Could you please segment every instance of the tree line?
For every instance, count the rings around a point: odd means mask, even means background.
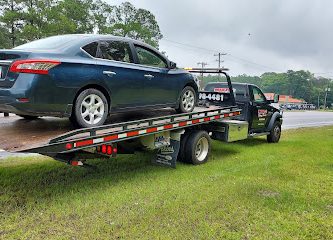
[[[333,81],[331,84],[331,79],[322,77],[317,77],[311,72],[302,70],[298,71],[289,70],[288,72],[282,73],[269,72],[265,73],[260,76],[250,76],[245,74],[232,77],[232,82],[250,83],[259,86],[264,92],[269,93],[267,92],[276,93],[282,95],[291,95],[296,98],[305,100],[306,102],[316,104],[317,106],[319,98],[319,104],[320,106],[324,105],[325,93],[325,89],[330,87],[333,92],[333,89]],[[222,81],[222,77],[220,78],[217,76],[210,75],[205,77],[204,78],[204,83],[211,82],[215,82]],[[328,91],[327,98],[327,106],[331,106],[333,102],[333,93]]]
[[[135,8],[131,3],[125,2],[118,6],[111,5],[101,0],[0,0],[0,48],[11,48],[30,41],[50,36],[64,34],[88,33],[109,34],[131,38],[143,41],[158,48],[158,41],[163,37],[158,24],[153,14],[147,10],[139,8]]]

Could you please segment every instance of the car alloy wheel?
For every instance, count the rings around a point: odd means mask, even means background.
[[[89,95],[85,97],[81,104],[80,111],[82,119],[88,124],[91,125],[95,125],[99,123],[103,118],[105,113],[105,108],[104,103],[101,97],[95,94],[89,94]]]
[[[193,111],[192,110],[195,104],[195,96],[193,91],[191,90],[193,89],[189,89],[185,91],[185,92],[182,96],[181,103],[183,107],[183,109],[187,112]]]

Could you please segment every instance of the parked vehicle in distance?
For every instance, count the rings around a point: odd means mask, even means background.
[[[193,112],[198,96],[198,88],[193,75],[186,71],[178,68],[161,53],[147,44],[131,39],[106,35],[91,35],[64,35],[51,37],[35,41],[22,45],[10,50],[0,50],[0,111],[14,113],[28,119],[44,116],[69,117],[71,121],[81,127],[92,127],[102,125],[111,112],[170,107],[174,108],[181,113]]]
[[[281,127],[283,119],[280,110],[271,105],[278,101],[278,97],[276,100],[267,100],[264,94],[259,87],[252,84],[244,83],[239,83],[235,82],[237,83],[232,83],[233,90],[237,106],[242,110],[241,114],[233,119],[249,122],[248,123],[248,135],[254,137],[256,136],[267,135],[268,142],[278,142],[280,138],[281,134]],[[210,92],[229,93],[229,89],[227,83],[219,82],[211,82],[206,85],[204,89],[205,91]]]

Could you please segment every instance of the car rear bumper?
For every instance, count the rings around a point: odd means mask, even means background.
[[[38,102],[40,103],[34,103],[33,98],[29,98],[24,94],[14,94],[10,93],[10,90],[6,89],[0,89],[0,112],[14,113],[20,115],[43,116],[66,117],[70,117],[72,109],[72,104],[54,104],[44,103]],[[30,102],[19,102],[23,98]]]

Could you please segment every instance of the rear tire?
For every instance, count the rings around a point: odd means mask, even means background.
[[[179,105],[177,109],[175,110],[179,113],[189,113],[193,111],[197,102],[197,96],[196,92],[193,87],[187,86],[182,91],[179,98]]]
[[[274,122],[276,123],[274,123],[269,135],[267,135],[267,142],[272,143],[278,143],[280,139],[281,135],[281,123],[277,121]]]
[[[183,134],[182,134],[180,143],[180,147],[177,159],[177,161],[182,162],[186,162],[185,156],[186,154],[186,147],[187,141],[189,137],[191,134],[192,133],[187,131]]]
[[[185,154],[184,158],[187,163],[192,163],[190,164],[197,165],[202,164],[207,162],[210,154],[211,148],[211,141],[210,137],[206,131],[193,131],[195,132],[191,133],[186,142],[185,153]]]
[[[23,115],[17,115],[27,120],[35,120],[39,118],[38,116]]]
[[[108,102],[106,98],[103,93],[96,89],[89,88],[83,91],[79,94],[74,104],[72,115],[70,118],[71,122],[73,122],[75,126],[83,128],[94,127],[98,126],[103,125],[106,120],[108,116],[109,109]]]

